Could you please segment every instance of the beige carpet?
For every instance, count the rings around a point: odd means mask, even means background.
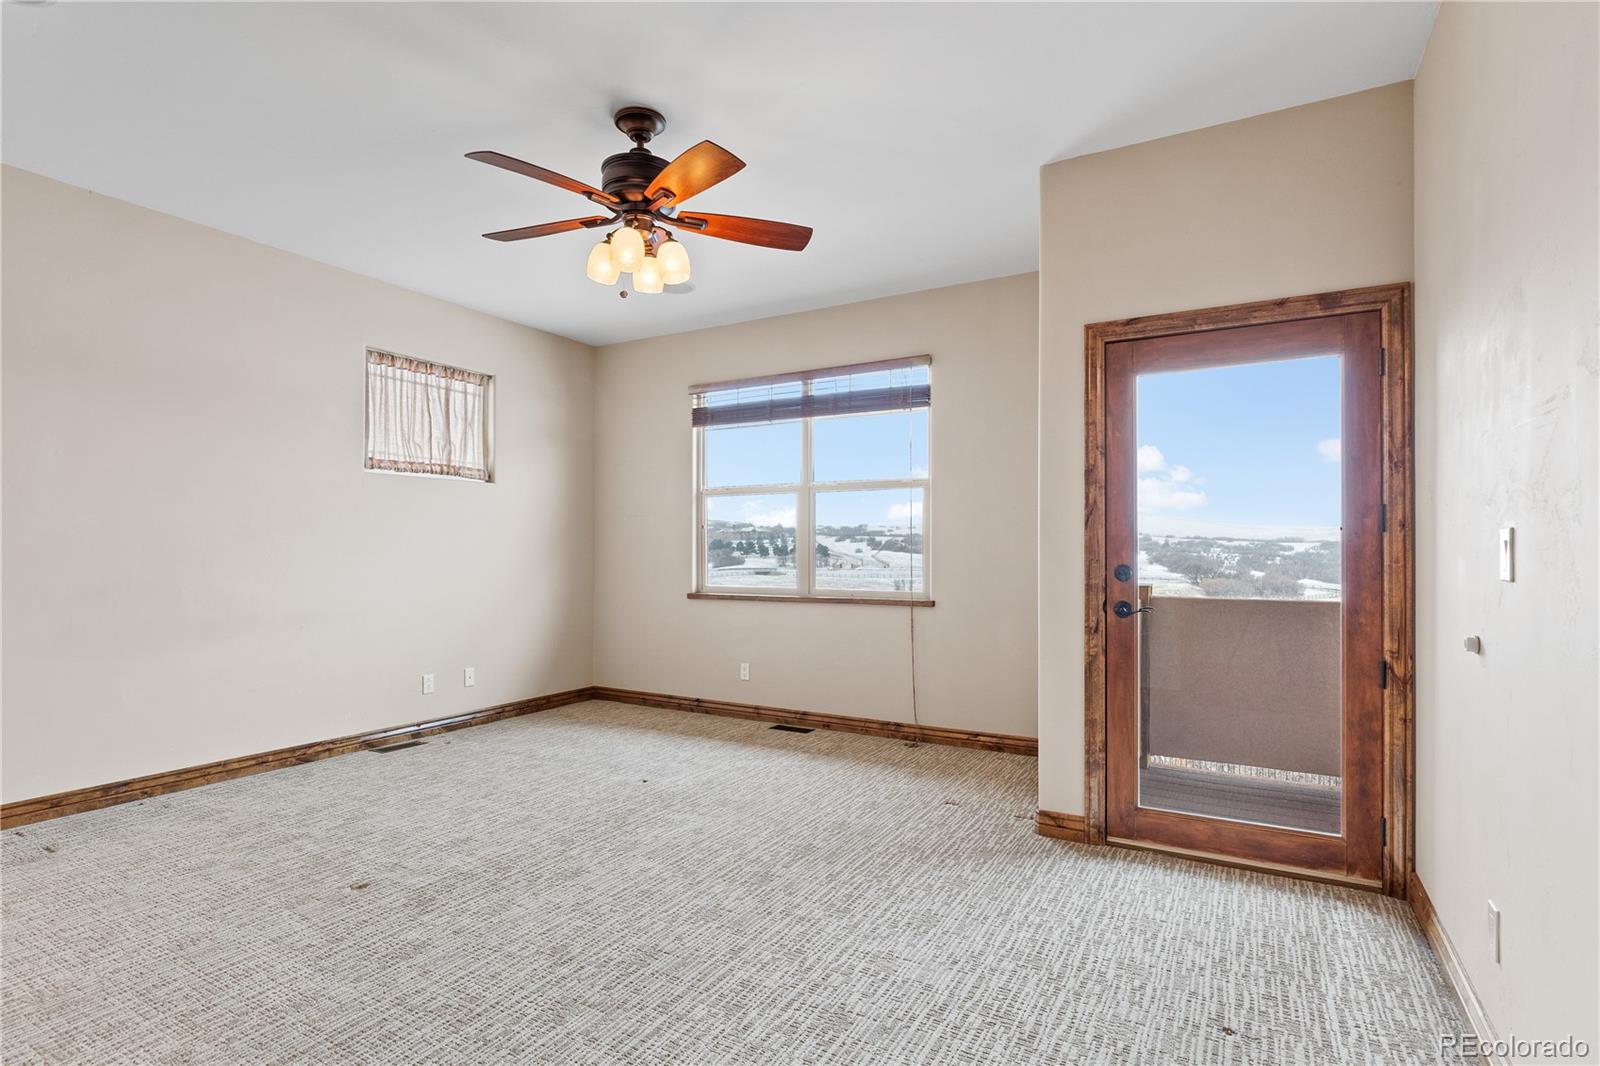
[[[441,736],[394,754],[357,754],[11,831],[3,836],[3,1053],[6,1063],[217,1062],[1243,1063],[1434,1062],[1437,1033],[1464,1031],[1435,963],[1403,905],[1373,895],[1043,838],[1031,832],[1035,763],[1029,758],[823,732],[792,734],[741,721],[594,702]]]

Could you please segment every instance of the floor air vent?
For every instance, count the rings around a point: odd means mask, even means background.
[[[378,753],[389,753],[425,744],[423,740],[414,739],[412,740],[372,748],[368,750]]]
[[[796,733],[809,733],[815,730],[809,727],[802,727],[783,724],[779,724],[769,727],[773,730]]]

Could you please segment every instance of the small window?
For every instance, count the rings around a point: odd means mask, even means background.
[[[692,390],[692,419],[697,445],[697,592],[704,594],[766,594],[804,599],[925,600],[930,597],[928,573],[929,430],[931,405],[930,359],[916,358],[699,386]]]
[[[492,376],[372,349],[367,349],[366,468],[370,470],[460,478],[487,482],[492,480]]]

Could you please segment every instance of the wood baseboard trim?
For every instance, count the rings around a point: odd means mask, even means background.
[[[461,714],[293,746],[0,805],[0,830],[139,800],[409,739],[423,737],[595,699],[907,740],[1037,756],[1036,738],[811,712],[602,687],[586,687],[485,708]]]
[[[1432,902],[1414,869],[1408,876],[1408,900],[1421,930],[1435,953],[1447,985],[1459,1003],[1482,1048],[1493,1049],[1496,1043],[1496,1032],[1472,984],[1459,954],[1440,923]],[[1482,1061],[1493,1066],[1501,1066],[1506,1060],[1492,1054],[1483,1054]]]
[[[1087,827],[1084,815],[1037,809],[1035,816],[1035,831],[1042,836],[1082,843],[1088,843]]]
[[[965,747],[1031,756],[1037,756],[1037,739],[1032,737],[913,724],[893,721],[796,710],[729,701],[704,699],[597,686],[591,698],[622,703],[838,731],[910,741]]]
[[[494,706],[450,716],[258,753],[0,805],[0,830],[161,795],[400,741],[482,724],[593,699],[590,688],[581,688]]]

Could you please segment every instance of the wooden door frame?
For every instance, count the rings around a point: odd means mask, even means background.
[[[1382,811],[1386,829],[1381,862],[1382,891],[1404,899],[1414,856],[1414,536],[1412,284],[1400,283],[1089,324],[1085,326],[1085,673],[1085,820],[1089,843],[1106,843],[1107,676],[1106,631],[1108,611],[1106,541],[1106,345],[1114,342],[1368,311],[1380,313],[1382,345],[1382,494],[1387,522],[1383,545],[1382,626],[1388,681],[1383,693]]]

